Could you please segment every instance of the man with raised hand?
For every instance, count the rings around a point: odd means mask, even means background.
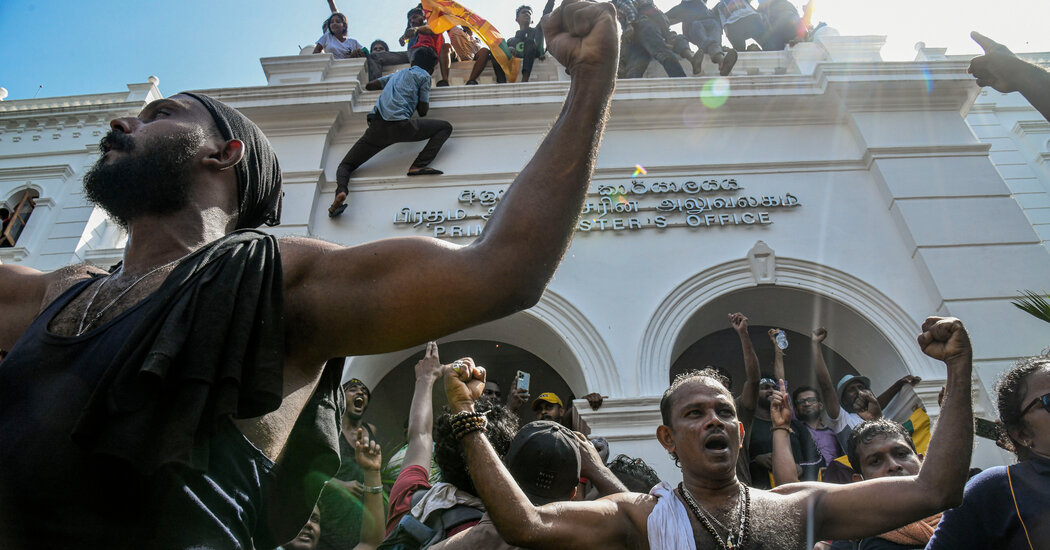
[[[274,152],[258,127],[236,110],[210,97],[186,93],[152,102],[136,117],[113,119],[97,165],[84,179],[90,197],[128,230],[123,267],[110,274],[82,265],[45,273],[19,266],[0,266],[0,348],[11,350],[0,366],[0,548],[115,548],[114,532],[131,548],[267,548],[294,537],[308,518],[321,485],[338,467],[337,441],[342,398],[338,372],[321,368],[329,358],[396,351],[531,307],[540,298],[568,246],[588,189],[615,82],[617,31],[612,5],[567,0],[543,21],[550,53],[573,74],[564,107],[533,159],[520,172],[486,226],[485,234],[465,247],[429,238],[397,238],[348,247],[306,238],[279,238],[250,229],[280,220],[281,174]]]
[[[662,446],[681,460],[684,481],[675,489],[663,482],[648,495],[623,493],[592,502],[558,503],[537,507],[520,491],[483,436],[483,423],[469,424],[461,435],[472,478],[496,526],[509,544],[531,548],[625,548],[691,550],[702,548],[812,548],[814,541],[806,541],[807,524],[818,539],[854,539],[878,534],[923,518],[960,503],[969,462],[957,458],[971,453],[973,434],[971,391],[972,351],[966,330],[958,319],[931,317],[924,322],[918,341],[923,352],[947,365],[947,397],[925,463],[917,476],[887,478],[842,485],[819,483],[790,484],[768,491],[747,488],[736,479],[735,466],[742,436],[732,397],[715,370],[680,375],[665,393],[661,403],[663,423],[656,432]],[[486,372],[478,368],[445,369],[445,390],[454,419],[471,422],[474,401],[481,395]]]

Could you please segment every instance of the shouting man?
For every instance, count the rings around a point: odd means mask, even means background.
[[[343,402],[337,369],[322,369],[328,358],[395,351],[535,305],[568,246],[588,188],[613,89],[616,64],[616,26],[612,6],[577,0],[567,0],[543,22],[551,54],[573,74],[563,110],[537,151],[507,191],[482,236],[466,247],[426,238],[390,239],[349,248],[306,238],[279,239],[251,229],[280,219],[281,176],[276,157],[261,130],[239,112],[207,96],[185,93],[150,103],[138,116],[113,120],[97,164],[84,178],[87,195],[127,229],[129,237],[122,266],[110,274],[82,265],[45,273],[19,266],[0,265],[0,348],[11,350],[0,366],[0,547],[9,548],[271,548],[294,537],[308,518],[322,483],[338,469],[338,439]]]
[[[971,451],[973,435],[971,390],[972,352],[966,331],[958,319],[930,317],[923,325],[918,343],[926,354],[947,364],[947,394],[938,427],[929,446],[927,458],[917,476],[893,477],[850,484],[802,483],[784,485],[769,491],[748,488],[736,479],[736,463],[743,435],[732,396],[714,370],[679,375],[665,393],[660,405],[663,421],[656,434],[663,447],[682,463],[683,480],[676,489],[663,482],[648,494],[622,493],[594,502],[557,503],[536,507],[527,500],[482,435],[484,423],[474,422],[473,403],[483,392],[485,369],[446,368],[445,387],[454,422],[465,425],[460,435],[474,483],[500,533],[509,544],[531,548],[620,548],[692,550],[703,548],[813,548],[813,541],[807,541],[807,526],[818,539],[857,539],[882,533],[926,517],[960,503],[969,463],[958,459]]]

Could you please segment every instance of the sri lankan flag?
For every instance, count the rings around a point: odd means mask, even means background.
[[[921,408],[917,408],[902,425],[911,435],[918,453],[923,454],[927,452],[931,437],[931,424],[930,419],[926,412]]]
[[[440,34],[455,26],[466,25],[489,47],[491,57],[499,64],[506,74],[509,82],[515,82],[520,71],[521,59],[513,57],[505,39],[495,27],[472,11],[452,0],[422,0],[423,9],[430,28],[435,34]]]
[[[917,407],[905,422],[901,423],[904,428],[911,436],[917,453],[925,455],[928,449],[931,437],[931,424],[929,416],[923,408]],[[845,455],[835,460],[847,466],[851,466],[847,456]]]

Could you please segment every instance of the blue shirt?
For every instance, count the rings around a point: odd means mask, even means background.
[[[966,485],[963,502],[959,507],[946,511],[933,537],[927,546],[927,550],[991,549],[1000,550],[1029,548],[1028,541],[1018,517],[1018,510],[1035,548],[1044,548],[1050,536],[1050,459],[1036,457],[1009,467],[1015,501],[1011,494],[1011,483],[1007,476],[1007,467],[993,467],[975,476]]]
[[[384,85],[382,92],[372,112],[387,121],[407,120],[411,118],[419,102],[429,102],[429,94],[431,82],[431,75],[417,65],[409,68],[400,70],[392,74],[381,77],[378,81]]]

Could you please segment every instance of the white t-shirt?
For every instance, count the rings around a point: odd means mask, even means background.
[[[348,58],[351,52],[358,50],[362,48],[361,44],[353,38],[347,37],[345,40],[341,41],[330,32],[326,32],[317,40],[316,44],[321,45],[325,52],[333,54],[334,58],[339,59]]]
[[[837,435],[847,428],[851,429],[857,426],[864,421],[860,416],[855,413],[847,412],[843,409],[840,408],[840,415],[836,418],[832,418],[828,415],[828,421],[827,426]]]

